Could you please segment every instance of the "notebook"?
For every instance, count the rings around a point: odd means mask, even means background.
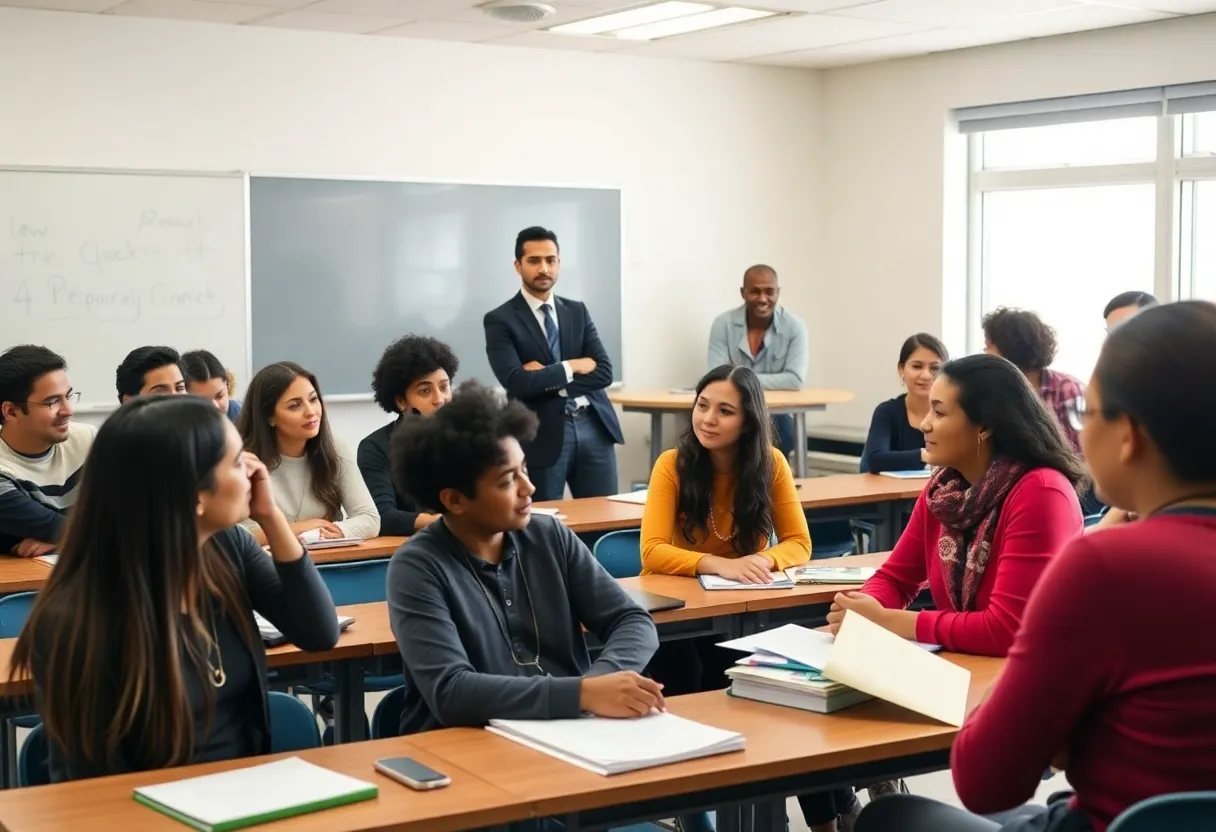
[[[740,750],[746,745],[742,734],[698,723],[666,712],[653,712],[648,716],[636,719],[615,719],[587,716],[577,719],[537,720],[491,720],[486,729],[505,738],[598,774],[605,776]]]
[[[772,582],[765,584],[759,584],[743,582],[714,575],[699,575],[698,579],[702,587],[706,590],[761,590],[792,589],[796,585],[789,577],[782,573],[772,573]]]
[[[60,556],[56,553],[40,556],[36,556],[33,560],[40,562],[49,567],[53,567],[57,562]]]
[[[813,566],[798,566],[786,568],[785,573],[795,584],[862,584],[877,572],[877,567],[835,567]]]
[[[325,769],[296,757],[290,757],[279,761],[156,785],[136,788],[133,795],[136,801],[194,828],[208,832],[225,832],[352,803],[377,798],[377,785]]]
[[[312,529],[298,535],[301,542],[310,550],[318,550],[354,546],[362,543],[364,539],[344,537],[340,538],[322,539],[320,529]]]
[[[285,636],[269,621],[255,611],[254,615],[261,640],[268,646],[277,646],[286,642]],[[352,616],[346,616],[338,615],[338,622],[340,631],[345,631],[356,619]]]
[[[558,517],[561,514],[558,508],[531,506],[531,513],[538,515]]]
[[[902,471],[890,471],[882,472],[878,475],[881,476],[898,479],[919,479],[931,477],[933,471],[927,469],[922,469]]]
[[[607,500],[618,502],[645,505],[647,498],[648,490],[645,489],[637,491],[607,496]]]

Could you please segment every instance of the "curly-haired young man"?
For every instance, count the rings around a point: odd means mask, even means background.
[[[1034,312],[1006,307],[1000,307],[983,318],[982,324],[985,340],[985,352],[1003,357],[1020,369],[1048,407],[1055,415],[1069,443],[1080,454],[1079,425],[1072,424],[1071,404],[1084,396],[1084,385],[1073,376],[1049,368],[1057,353],[1057,342],[1055,330],[1040,319]]]
[[[452,381],[459,367],[459,360],[448,345],[433,338],[417,335],[407,335],[391,344],[384,352],[373,373],[372,386],[375,401],[386,412],[398,416],[396,420],[378,429],[363,439],[358,447],[357,461],[364,480],[381,516],[381,535],[407,536],[439,519],[437,514],[418,511],[409,499],[396,488],[390,470],[390,439],[394,430],[407,418],[429,416],[452,399]]]

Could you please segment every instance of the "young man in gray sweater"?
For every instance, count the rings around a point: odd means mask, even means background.
[[[572,532],[551,516],[531,516],[531,485],[521,447],[536,431],[536,416],[519,402],[503,403],[493,390],[469,381],[430,419],[406,420],[393,438],[392,467],[397,480],[419,505],[441,514],[441,519],[412,536],[391,559],[387,581],[391,625],[409,678],[401,725],[403,735],[441,727],[482,725],[494,718],[541,719],[578,717],[583,711],[607,717],[637,717],[664,706],[660,684],[640,675],[658,646],[652,617],[629,598]],[[582,630],[583,625],[605,645],[594,663],[590,659]]]

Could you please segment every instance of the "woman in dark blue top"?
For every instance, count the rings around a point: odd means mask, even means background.
[[[931,334],[919,333],[908,338],[902,346],[897,367],[901,382],[908,393],[880,403],[874,412],[861,460],[860,470],[863,474],[922,469],[925,465],[921,455],[925,441],[919,426],[929,413],[929,392],[941,367],[948,359],[948,353],[943,343]]]

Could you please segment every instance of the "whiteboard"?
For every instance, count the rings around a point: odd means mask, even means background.
[[[621,375],[621,191],[614,188],[569,187],[273,177],[250,177],[249,208],[251,259],[252,359],[256,367],[284,359],[296,361],[317,374],[326,396],[369,397],[372,371],[386,346],[408,332],[436,337],[450,345],[461,362],[457,380],[474,379],[497,385],[486,356],[483,317],[520,291],[520,280],[513,267],[515,234],[537,224],[555,230],[560,242],[562,269],[555,293],[585,303],[619,380]]]
[[[115,370],[125,355],[138,345],[165,344],[182,351],[206,347],[227,366],[244,374],[248,366],[248,310],[245,205],[246,181],[243,175],[123,171],[0,169],[0,348],[29,342],[46,346],[67,358],[71,383],[82,394],[81,409],[116,408]]]

